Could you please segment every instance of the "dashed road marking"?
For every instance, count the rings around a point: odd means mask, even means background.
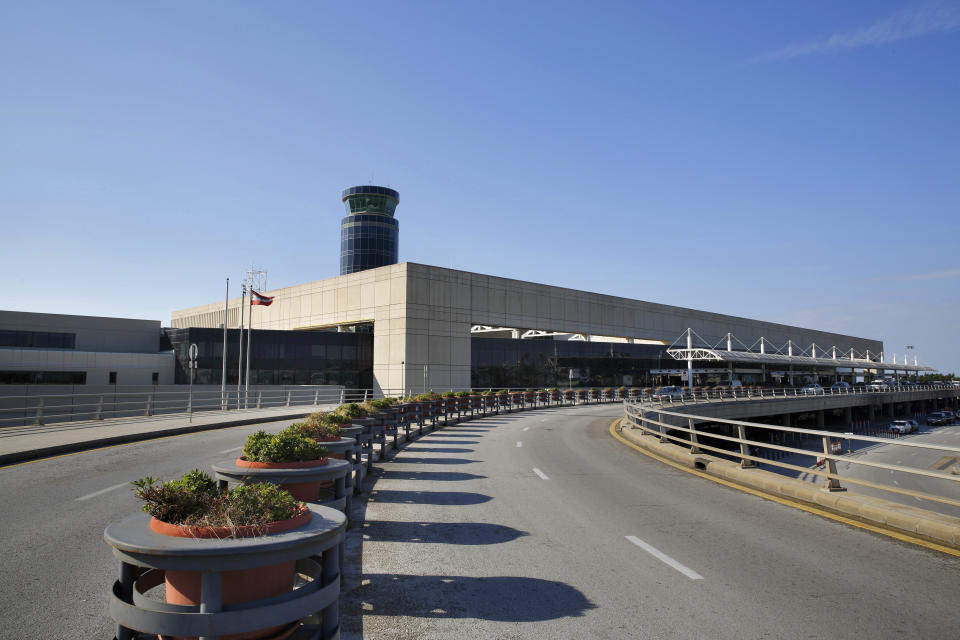
[[[635,536],[625,536],[625,538],[645,551],[686,576],[692,580],[700,580],[705,579],[701,575],[664,553]]]
[[[124,482],[86,495],[76,498],[76,501],[84,501],[115,490],[124,487],[130,486],[130,482]]]
[[[517,441],[517,446],[518,448],[522,447],[522,441]]]
[[[524,431],[528,431],[529,429],[529,427],[525,427],[521,430]]]
[[[225,450],[218,452],[221,454],[225,454],[237,451],[241,451],[244,447],[242,446],[238,446],[240,447],[236,447]]]
[[[537,468],[533,468],[534,473],[544,480],[549,480],[549,477],[539,469]]]

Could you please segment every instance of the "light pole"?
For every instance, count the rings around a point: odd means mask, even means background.
[[[908,356],[912,351],[915,347],[912,345],[906,345],[905,348],[907,350]],[[909,357],[905,356],[905,364],[909,365]]]

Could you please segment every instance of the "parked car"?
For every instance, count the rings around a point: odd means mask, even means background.
[[[889,390],[889,386],[887,382],[883,380],[874,380],[867,385],[867,391],[876,391],[881,392]]]
[[[804,386],[800,391],[805,395],[824,395],[824,390],[822,386],[818,384],[812,383]]]
[[[682,388],[675,386],[665,386],[657,389],[650,398],[661,401],[669,399],[678,399],[683,400],[684,392]]]
[[[919,424],[916,420],[910,419],[907,420],[911,427],[911,432],[915,432],[919,431]]]
[[[950,422],[948,418],[944,412],[933,412],[928,414],[926,418],[926,422],[928,425],[935,426],[949,424]]]
[[[952,411],[948,410],[944,410],[939,413],[943,414],[945,420],[944,424],[953,424],[956,419],[956,415]]]
[[[849,391],[851,387],[850,383],[843,381],[839,381],[831,384],[831,389],[835,391],[845,392]]]
[[[891,432],[903,434],[907,434],[912,432],[911,426],[908,420],[895,420],[889,425],[888,430]]]

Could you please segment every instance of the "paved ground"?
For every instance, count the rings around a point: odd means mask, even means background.
[[[368,504],[356,503],[357,527],[350,532],[350,561],[343,599],[344,638],[404,639],[409,638],[951,638],[960,624],[956,595],[960,559],[904,544],[722,487],[660,464],[612,440],[606,429],[620,408],[609,406],[547,410],[488,418],[442,429],[410,444],[379,472]],[[167,478],[235,456],[253,425],[116,447],[0,469],[0,520],[7,553],[0,555],[0,613],[5,625],[0,637],[13,639],[108,638],[113,633],[105,598],[117,566],[101,536],[104,526],[139,509],[127,483],[146,474]]]
[[[591,408],[559,409],[496,417],[443,429],[416,442],[383,467],[366,508],[362,544],[352,550],[363,569],[352,576],[344,598],[345,638],[768,638],[913,638],[956,637],[960,616],[955,604],[960,561],[728,489],[663,465],[615,442],[606,431],[620,409],[610,405]]]

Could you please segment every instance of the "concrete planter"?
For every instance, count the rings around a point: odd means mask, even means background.
[[[120,563],[119,579],[112,586],[109,605],[111,615],[117,623],[117,640],[133,640],[137,632],[173,637],[263,637],[264,630],[275,637],[274,629],[296,631],[325,640],[333,640],[339,636],[339,598],[341,575],[341,551],[347,517],[338,511],[317,505],[307,505],[310,517],[305,524],[279,533],[243,538],[201,538],[168,536],[151,529],[149,515],[140,513],[108,526],[103,537]],[[168,572],[174,576],[199,582],[198,594],[187,594],[185,599],[174,595],[172,603],[159,600],[150,592],[166,582]],[[236,583],[246,571],[253,571],[253,580],[266,571],[279,586],[275,589],[255,589],[237,601]],[[307,581],[294,590],[294,574],[302,575]],[[311,616],[318,616],[319,623],[302,623]],[[194,584],[183,590],[196,590]]]
[[[232,462],[225,462],[212,465],[215,477],[223,487],[230,482],[247,484],[261,482],[276,484],[287,490],[299,500],[318,504],[339,510],[345,513],[349,511],[350,497],[347,493],[348,479],[353,467],[352,461],[337,459],[329,459],[322,465],[310,466],[300,463],[250,463],[258,466],[239,465],[240,459]],[[320,492],[325,489],[332,495],[320,497]]]

